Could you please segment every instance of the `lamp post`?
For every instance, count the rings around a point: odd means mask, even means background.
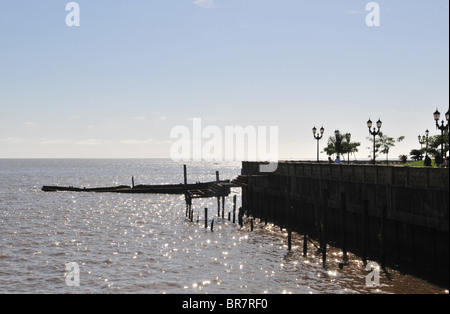
[[[439,111],[437,109],[435,113],[434,112],[434,117],[436,124],[436,128],[440,130],[441,130],[441,158],[444,158],[444,131],[448,129],[449,127],[449,122],[448,124],[449,118],[449,111],[447,111],[447,113],[445,115],[447,121],[447,125],[446,126],[444,120],[441,121],[441,125],[439,125],[440,115],[441,115]]]
[[[380,134],[380,130],[382,125],[382,123],[380,119],[376,122],[376,125],[378,129],[377,131],[375,127],[374,127],[372,131],[372,126],[373,124],[371,120],[370,119],[367,121],[367,125],[369,129],[369,133],[373,136],[373,160],[374,166],[376,163],[376,155],[375,151],[376,147],[376,135]]]
[[[322,139],[325,129],[322,127],[321,126],[320,133],[317,132],[317,128],[314,126],[313,130],[312,128],[314,138],[317,140],[317,162],[319,162],[319,143],[320,139]]]
[[[346,133],[345,136],[345,137],[347,141],[348,147],[347,146],[348,150],[347,154],[348,154],[347,158],[347,162],[349,165],[350,161],[349,159],[350,149],[350,145],[351,135],[350,133]]]
[[[429,131],[428,129],[425,131],[425,135],[421,136],[419,134],[418,138],[419,142],[421,145],[421,151],[423,147],[422,147],[425,143],[426,145],[425,153],[427,154],[428,152],[428,141],[429,135]]]

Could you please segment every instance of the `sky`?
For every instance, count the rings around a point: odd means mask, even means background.
[[[366,22],[368,0],[114,0],[78,0],[80,25],[69,27],[65,18],[74,12],[65,10],[69,0],[17,0],[0,2],[0,158],[170,158],[175,139],[170,137],[171,131],[179,125],[193,130],[193,120],[200,118],[203,126],[214,126],[222,130],[227,126],[276,126],[278,130],[278,158],[316,159],[316,144],[311,129],[325,127],[325,134],[320,143],[322,148],[336,129],[352,135],[352,139],[361,143],[358,159],[369,157],[367,119],[383,120],[382,132],[393,137],[405,136],[405,140],[390,151],[392,159],[420,147],[417,137],[429,129],[432,135],[440,134],[435,127],[433,112],[438,108],[443,115],[449,107],[449,0],[378,0],[380,25],[369,27]]]

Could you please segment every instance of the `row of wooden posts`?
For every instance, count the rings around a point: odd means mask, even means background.
[[[327,254],[326,243],[324,233],[323,222],[321,225],[322,241],[320,241],[320,247],[315,246],[322,252],[322,260],[325,268],[326,262],[326,252]],[[224,219],[225,207],[225,196],[217,197],[217,217]],[[192,222],[194,221],[194,211],[192,205],[192,199],[186,195],[186,218]],[[303,237],[303,255],[307,256],[308,241],[314,245],[316,244],[310,240],[306,233]],[[237,196],[233,194],[233,204],[232,223],[236,224],[236,218]],[[244,226],[244,210],[240,206],[238,214],[238,223],[241,228]],[[288,231],[288,250],[292,251],[292,230],[288,222],[287,233]],[[208,208],[204,208],[204,221],[205,229],[208,229]],[[250,224],[250,231],[254,231],[254,217],[249,218]],[[186,166],[184,166],[184,184],[187,184],[187,173]],[[214,230],[214,219],[212,218],[210,227],[212,233]],[[219,181],[219,171],[216,171],[216,181]],[[228,212],[228,221],[231,221],[231,212]],[[346,248],[344,251],[344,257],[346,261],[347,255]],[[291,202],[287,201],[288,207],[292,207]],[[199,223],[199,218],[197,215],[197,223]],[[248,207],[248,197],[247,199],[247,209]],[[289,195],[287,195],[287,199],[289,200]],[[246,187],[247,192],[250,190]],[[265,223],[267,226],[267,219]]]
[[[322,238],[320,242],[320,247],[317,247],[314,242],[310,240],[307,234],[303,235],[303,255],[307,257],[308,246],[308,242],[312,243],[318,249],[322,252],[322,257],[323,265],[326,266],[327,246],[325,239],[324,233],[323,222],[320,226],[322,235]],[[225,197],[223,196],[217,198],[217,214],[218,218],[225,219],[224,215],[225,209]],[[233,225],[236,223],[236,219],[237,195],[233,195],[233,212],[228,212],[228,221],[232,221]],[[188,201],[186,205],[186,218],[192,222],[194,221],[194,212],[191,201]],[[244,212],[240,206],[238,216],[238,223],[241,228],[244,226]],[[288,235],[288,250],[291,251],[292,249],[292,230],[288,225],[287,229]],[[208,208],[204,208],[204,223],[205,229],[208,229],[208,215],[209,211]],[[249,220],[250,226],[250,231],[254,231],[254,219],[252,216]],[[214,225],[215,219],[211,220],[210,228],[213,233],[214,230]],[[344,262],[347,258],[347,251],[344,245],[343,251],[344,253]],[[199,218],[197,215],[197,223],[199,223]],[[230,218],[232,213],[232,219]],[[265,224],[267,225],[267,220]]]
[[[237,215],[236,214],[237,200],[237,195],[233,195],[233,212],[228,212],[228,221],[232,221],[234,225],[236,222],[236,216],[238,217],[238,223],[241,228],[244,226],[244,213],[241,206]],[[225,197],[224,196],[220,197],[217,197],[217,201],[218,205],[217,214],[218,218],[225,219]],[[194,211],[192,205],[192,200],[188,199],[186,203],[186,218],[192,222],[194,221]],[[208,227],[208,208],[204,208],[204,217],[205,229],[209,228]],[[250,228],[252,232],[254,228],[253,218],[250,218]],[[211,224],[211,231],[213,231],[214,225],[214,219],[212,219]],[[199,222],[199,218],[197,216],[197,223]]]
[[[192,199],[186,193],[185,197],[186,201],[186,217],[191,221],[193,221],[194,212],[192,206]],[[217,205],[218,217],[224,219],[225,205],[225,196],[220,196],[222,197],[217,197]],[[236,221],[236,209],[237,203],[236,194],[233,197],[233,217],[232,219],[233,225]],[[239,208],[238,221],[240,226],[243,227],[243,215],[242,208]],[[205,229],[208,228],[208,208],[203,209],[205,212],[204,217],[205,225]],[[187,185],[187,169],[185,164],[184,167],[184,184]],[[216,171],[216,181],[219,182],[220,180],[219,171]],[[211,222],[211,231],[215,230],[214,229],[214,218]],[[228,220],[231,221],[231,212],[228,212]],[[222,207],[221,204],[221,198],[222,200]]]
[[[311,240],[309,238],[307,234],[303,234],[303,255],[307,257],[308,247],[308,241],[317,247],[316,248],[322,252],[322,261],[324,266],[326,265],[327,247],[323,225],[324,221],[320,225],[322,236],[319,247]],[[217,197],[217,214],[218,218],[225,219],[224,212],[225,214],[225,197],[224,196],[220,197]],[[232,221],[234,225],[236,222],[237,195],[233,195],[233,212],[228,212],[228,221]],[[191,200],[186,203],[186,218],[192,222],[194,221],[194,212]],[[241,206],[238,213],[238,223],[241,228],[244,226],[244,212]],[[292,249],[292,230],[288,224],[287,230],[288,234],[288,250],[291,251]],[[205,229],[208,229],[208,215],[209,211],[208,208],[204,208],[204,223]],[[252,216],[249,220],[250,226],[250,231],[254,231],[254,219]],[[211,219],[210,228],[213,233],[214,227],[215,219]],[[343,249],[344,255],[344,261],[348,260],[347,259],[347,251],[345,245]],[[199,223],[199,218],[197,214],[197,223]],[[267,221],[265,223],[267,226]]]
[[[303,256],[307,256],[308,252],[308,242],[315,246],[317,250],[321,253],[323,267],[326,267],[327,255],[327,240],[324,226],[326,222],[326,215],[323,216],[318,226],[318,231],[320,235],[319,245],[313,242],[306,233],[303,236],[303,248],[302,246]],[[220,218],[225,219],[225,197],[217,197],[217,217]],[[348,261],[345,229],[345,225],[343,229],[344,230],[342,246],[343,258],[343,262],[338,264],[341,269]],[[210,228],[213,233],[214,227],[215,219],[212,219],[209,226],[209,212],[208,208],[204,208],[204,225],[205,229]],[[228,220],[235,224],[236,222],[237,195],[233,195],[233,211],[228,213]],[[186,208],[186,218],[192,222],[194,221],[194,211],[192,206],[192,202],[188,202]],[[286,228],[287,230],[287,237],[288,251],[292,251],[292,229],[288,221]],[[241,206],[237,215],[239,227],[244,228],[244,217],[245,217],[244,211]],[[343,195],[342,202],[342,219],[345,223],[346,204],[345,195]],[[248,220],[250,225],[250,231],[254,231],[254,217],[250,217]],[[367,253],[365,249],[363,255],[363,260],[366,261]],[[288,201],[288,207],[292,208],[292,204]],[[198,212],[196,222],[199,223]],[[264,224],[267,225],[267,219]],[[281,230],[284,228],[280,225]]]
[[[303,255],[307,257],[308,249],[308,243],[312,244],[321,252],[323,265],[325,268],[327,257],[327,241],[325,229],[326,217],[326,211],[322,211],[323,215],[320,220],[316,217],[320,223],[317,224],[317,232],[319,235],[319,247],[311,240],[306,232],[303,234]],[[339,267],[343,267],[348,260],[347,251],[347,247],[345,230],[346,218],[346,197],[344,192],[341,197],[342,220],[343,228],[342,241],[343,263],[339,263]],[[225,196],[217,197],[217,214],[218,218],[225,219]],[[254,216],[255,213],[251,213],[249,210],[252,206],[249,204],[252,192],[252,188],[250,184],[241,188],[246,190],[247,195],[246,200],[246,204],[244,205],[248,215]],[[194,211],[192,205],[192,200],[186,195],[186,216],[190,221],[194,222]],[[237,204],[236,195],[233,195],[233,211],[228,213],[228,220],[235,224],[236,222],[236,212]],[[287,233],[288,250],[292,251],[292,227],[288,218],[286,225]],[[242,207],[240,207],[237,217],[238,217],[238,223],[241,228],[244,226],[244,211]],[[292,199],[286,190],[286,211],[289,212],[293,209]],[[208,208],[204,208],[204,219],[205,229],[208,229]],[[365,237],[364,241],[363,260],[366,261],[367,255],[367,240]],[[250,217],[250,230],[254,231],[254,217]],[[187,184],[187,177],[186,166],[184,169],[184,183]],[[211,231],[214,231],[214,219],[212,219],[210,225]],[[368,211],[368,202],[365,202],[364,211],[366,214]],[[216,181],[219,181],[219,172],[216,170]],[[366,226],[367,215],[364,216],[365,224]],[[264,222],[267,226],[267,217]],[[283,229],[282,223],[280,223],[280,228]],[[199,222],[199,218],[197,218],[197,223]],[[367,230],[363,233],[366,234]]]
[[[315,196],[315,218],[316,232],[318,236],[318,245],[312,241],[305,230],[303,230],[303,255],[307,257],[308,247],[308,243],[312,243],[321,254],[323,265],[325,268],[327,257],[327,236],[325,227],[327,223],[327,198],[325,197]],[[262,198],[256,197],[256,201],[253,205],[254,195],[251,184],[245,188],[247,194],[245,207],[250,211],[250,215],[259,216],[264,220],[267,226],[268,221],[268,212],[261,212],[273,202],[270,199],[271,194],[265,192]],[[347,200],[346,193],[341,193],[340,215],[341,223],[341,239],[340,247],[342,251],[342,262],[338,265],[341,268],[348,263],[347,234],[346,235],[347,225]],[[369,201],[364,199],[363,208],[362,239],[362,261],[367,264],[369,243]],[[386,263],[385,240],[386,226],[385,222],[386,218],[386,206],[383,206],[381,215],[378,238],[380,243],[380,256],[381,268],[385,269]],[[293,212],[294,206],[294,201],[290,194],[286,190],[283,198],[286,200],[285,211],[287,217]],[[284,226],[287,231],[288,250],[292,251],[292,232],[293,226],[289,218],[285,220]],[[253,207],[257,207],[260,206],[259,214],[252,211]],[[281,230],[283,230],[283,221],[278,221]],[[318,207],[323,207],[321,211],[322,214],[320,218]],[[277,196],[282,197],[282,193]],[[327,194],[326,190],[323,194]]]

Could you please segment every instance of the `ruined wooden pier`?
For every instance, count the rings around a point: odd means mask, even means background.
[[[182,194],[191,199],[197,198],[220,197],[224,197],[230,194],[230,188],[236,186],[228,180],[218,180],[210,182],[200,182],[188,184],[187,181],[187,173],[186,166],[184,166],[184,183],[176,184],[148,185],[134,185],[134,177],[132,177],[132,186],[123,185],[108,187],[97,187],[93,188],[66,186],[48,186],[44,185],[41,190],[45,192],[72,192],[95,193],[116,193],[139,194]]]
[[[128,186],[124,185],[113,187],[104,187],[88,188],[56,186],[43,186],[41,191],[48,192],[56,192],[60,191],[69,192],[114,193],[145,194],[183,194],[187,193],[194,197],[210,197],[226,195],[230,193],[229,185],[231,181],[227,180],[226,181],[197,183],[191,184],[175,184],[153,185],[144,185]]]

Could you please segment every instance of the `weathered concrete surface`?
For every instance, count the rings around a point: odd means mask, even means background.
[[[268,174],[259,173],[259,162],[243,162],[242,175],[248,175],[248,188],[243,188],[243,206],[253,215],[273,222],[319,240],[323,237],[332,245],[345,248],[359,255],[399,269],[423,275],[443,285],[448,287],[449,275],[449,169],[419,168],[392,166],[318,164],[298,162],[280,162],[276,172]]]

